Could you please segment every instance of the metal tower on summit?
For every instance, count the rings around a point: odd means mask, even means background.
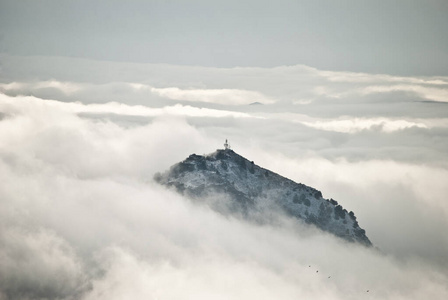
[[[230,144],[229,144],[227,139],[226,138],[224,145],[225,150],[231,149],[230,148]]]

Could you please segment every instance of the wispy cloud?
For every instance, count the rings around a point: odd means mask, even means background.
[[[338,132],[347,133],[354,133],[359,132],[363,130],[380,130],[386,132],[391,132],[405,129],[414,127],[421,128],[428,128],[427,124],[420,122],[414,122],[406,120],[394,120],[382,118],[374,119],[360,119],[357,118],[353,119],[330,120],[324,121],[302,122],[302,124],[318,129]]]
[[[12,109],[29,109],[30,105],[37,107],[45,106],[58,108],[63,111],[79,113],[112,114],[134,116],[159,117],[157,116],[179,116],[202,117],[210,117],[218,118],[223,117],[246,118],[252,117],[249,114],[241,112],[230,111],[186,106],[178,104],[161,108],[155,108],[139,105],[129,105],[121,103],[113,102],[102,104],[83,104],[79,102],[72,102],[68,103],[52,100],[45,100],[45,102],[38,98],[34,97],[10,97],[0,94],[1,101],[0,106],[3,106],[4,112],[8,112],[7,106],[11,108],[13,103],[19,104]]]
[[[71,94],[80,90],[81,90],[84,85],[71,82],[65,82],[54,80],[49,81],[27,82],[20,82],[0,83],[0,91],[5,92],[15,91],[20,92],[25,90],[28,91],[39,89],[53,88],[62,92],[66,94]]]
[[[390,83],[394,84],[398,83],[407,84],[412,84],[435,85],[435,86],[442,85],[448,85],[448,77],[437,77],[433,78],[429,77],[413,77],[393,76],[385,74],[372,74],[364,73],[346,72],[324,71],[314,69],[314,72],[332,82],[360,83],[364,83],[368,84],[375,83]]]
[[[361,92],[363,94],[386,93],[390,92],[399,91],[406,92],[415,93],[425,99],[442,102],[448,102],[448,88],[439,88],[429,87],[417,85],[401,85],[381,86],[377,85],[375,86],[368,86],[362,89]]]
[[[259,92],[233,89],[180,89],[176,87],[164,88],[156,88],[152,87],[150,91],[162,97],[177,100],[195,102],[203,102],[220,104],[231,105],[245,105],[256,102],[267,104],[274,103],[275,101],[265,96]]]

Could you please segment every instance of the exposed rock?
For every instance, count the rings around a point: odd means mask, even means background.
[[[358,242],[368,246],[372,245],[365,232],[359,225],[353,212],[348,213],[337,201],[324,199],[321,192],[311,187],[295,182],[266,169],[262,168],[231,150],[227,149],[217,151],[207,156],[191,155],[185,160],[173,166],[165,173],[155,175],[156,181],[166,186],[173,187],[179,192],[193,199],[200,200],[205,198],[222,196],[227,199],[226,206],[230,211],[245,214],[253,210],[267,209],[277,206],[287,214],[314,225],[321,229],[352,242]]]

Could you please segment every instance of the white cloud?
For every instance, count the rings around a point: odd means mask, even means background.
[[[343,72],[329,74],[337,77],[324,79],[312,69],[301,67],[215,69],[168,66],[93,63],[76,61],[61,68],[39,70],[27,63],[31,76],[56,79],[41,85],[34,83],[28,86],[20,69],[12,68],[17,80],[6,80],[2,87],[8,95],[0,95],[0,288],[0,299],[43,298],[42,286],[56,298],[104,299],[139,298],[180,299],[184,298],[261,299],[361,299],[368,295],[371,299],[448,299],[448,240],[443,233],[448,230],[447,182],[446,141],[447,117],[438,102],[411,108],[397,100],[392,106],[385,94],[372,90],[380,99],[371,104],[376,115],[363,115],[358,100],[365,88],[383,86],[430,86],[431,90],[414,91],[422,94],[443,90],[444,78],[393,78],[350,73],[349,80]],[[229,138],[236,151],[259,164],[291,179],[314,187],[355,213],[361,226],[382,252],[356,247],[289,219],[280,219],[277,225],[259,225],[220,215],[156,185],[151,180],[152,176],[193,153],[208,153],[220,146],[224,138]],[[248,96],[270,96],[277,101],[269,106],[207,108],[207,99],[216,103],[246,103]],[[161,90],[174,97],[196,100],[195,107],[156,102],[149,89],[155,86],[173,87]],[[114,117],[129,120],[131,127],[114,121]],[[308,100],[300,105],[290,105],[294,99]],[[329,100],[338,104],[320,101],[333,95],[340,96]],[[65,83],[72,83],[77,89],[65,88]],[[21,92],[32,97],[15,96]],[[41,98],[39,90],[47,90]],[[86,77],[89,83],[79,83]]]
[[[3,224],[0,235],[0,299],[15,299],[19,294],[21,298],[26,299],[40,298],[70,297],[79,293],[85,288],[87,278],[80,259],[75,255],[74,251],[69,244],[54,233],[44,229],[36,230],[26,230],[18,228],[12,228],[7,225]]]
[[[304,114],[290,113],[257,113],[253,115],[266,119],[275,120],[280,120],[284,122],[299,123],[311,128],[327,131],[346,133],[358,133],[367,130],[379,131],[389,133],[411,128],[420,128],[424,129],[439,128],[448,128],[448,119],[436,118],[432,119],[428,118],[408,118],[404,119],[386,118],[365,118],[341,117],[336,119],[332,118],[323,119],[321,118],[315,118]]]
[[[369,86],[361,90],[361,93],[365,94],[382,93],[392,92],[394,91],[411,92],[415,93],[426,99],[435,101],[444,102],[448,102],[448,89],[428,87],[416,85],[392,85],[390,86]]]
[[[45,100],[43,103],[41,99],[33,97],[9,97],[3,94],[0,94],[1,105],[5,112],[8,112],[8,108],[24,110],[29,110],[31,106],[34,109],[41,109],[45,110],[45,106],[50,107],[54,107],[66,112],[83,113],[108,114],[113,114],[133,116],[144,116],[148,117],[169,116],[183,116],[220,118],[225,117],[246,118],[251,117],[249,114],[240,112],[205,108],[201,108],[177,104],[172,106],[168,106],[160,108],[155,108],[139,105],[128,105],[121,103],[113,102],[102,104],[83,104],[79,102],[72,102],[68,103],[52,100]],[[12,103],[20,104],[13,107]]]
[[[0,84],[0,91],[32,91],[38,89],[53,88],[61,91],[66,94],[71,94],[81,90],[83,85],[71,82],[63,82],[55,80],[50,80],[46,81],[41,81],[28,83],[22,82],[13,82]]]
[[[314,69],[314,72],[332,82],[364,83],[398,83],[413,84],[436,85],[448,85],[448,78],[444,77],[410,77],[394,76],[383,74],[372,74],[364,73],[346,72],[324,71]]]
[[[255,102],[259,102],[263,104],[267,104],[274,103],[274,100],[270,99],[259,92],[233,89],[180,89],[176,87],[171,87],[167,88],[150,88],[151,92],[163,97],[176,100],[196,102],[203,102],[230,105],[246,105]]]
[[[347,119],[306,122],[301,123],[305,125],[316,129],[339,132],[346,133],[354,133],[359,132],[363,130],[375,130],[379,129],[385,132],[391,132],[405,129],[414,127],[421,128],[428,128],[427,124],[420,122],[416,122],[405,120],[394,120],[383,118],[368,119],[352,118]]]

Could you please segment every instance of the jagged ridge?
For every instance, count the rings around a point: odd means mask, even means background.
[[[266,169],[262,168],[231,150],[227,149],[218,151],[206,156],[192,154],[185,160],[173,166],[165,174],[156,174],[155,180],[164,185],[173,187],[179,192],[195,199],[200,199],[212,195],[220,194],[228,196],[231,200],[231,211],[246,212],[256,208],[278,206],[288,214],[349,241],[361,243],[368,246],[372,245],[364,230],[360,228],[352,211],[348,212],[333,199],[324,199],[321,192],[313,188],[286,178]]]

